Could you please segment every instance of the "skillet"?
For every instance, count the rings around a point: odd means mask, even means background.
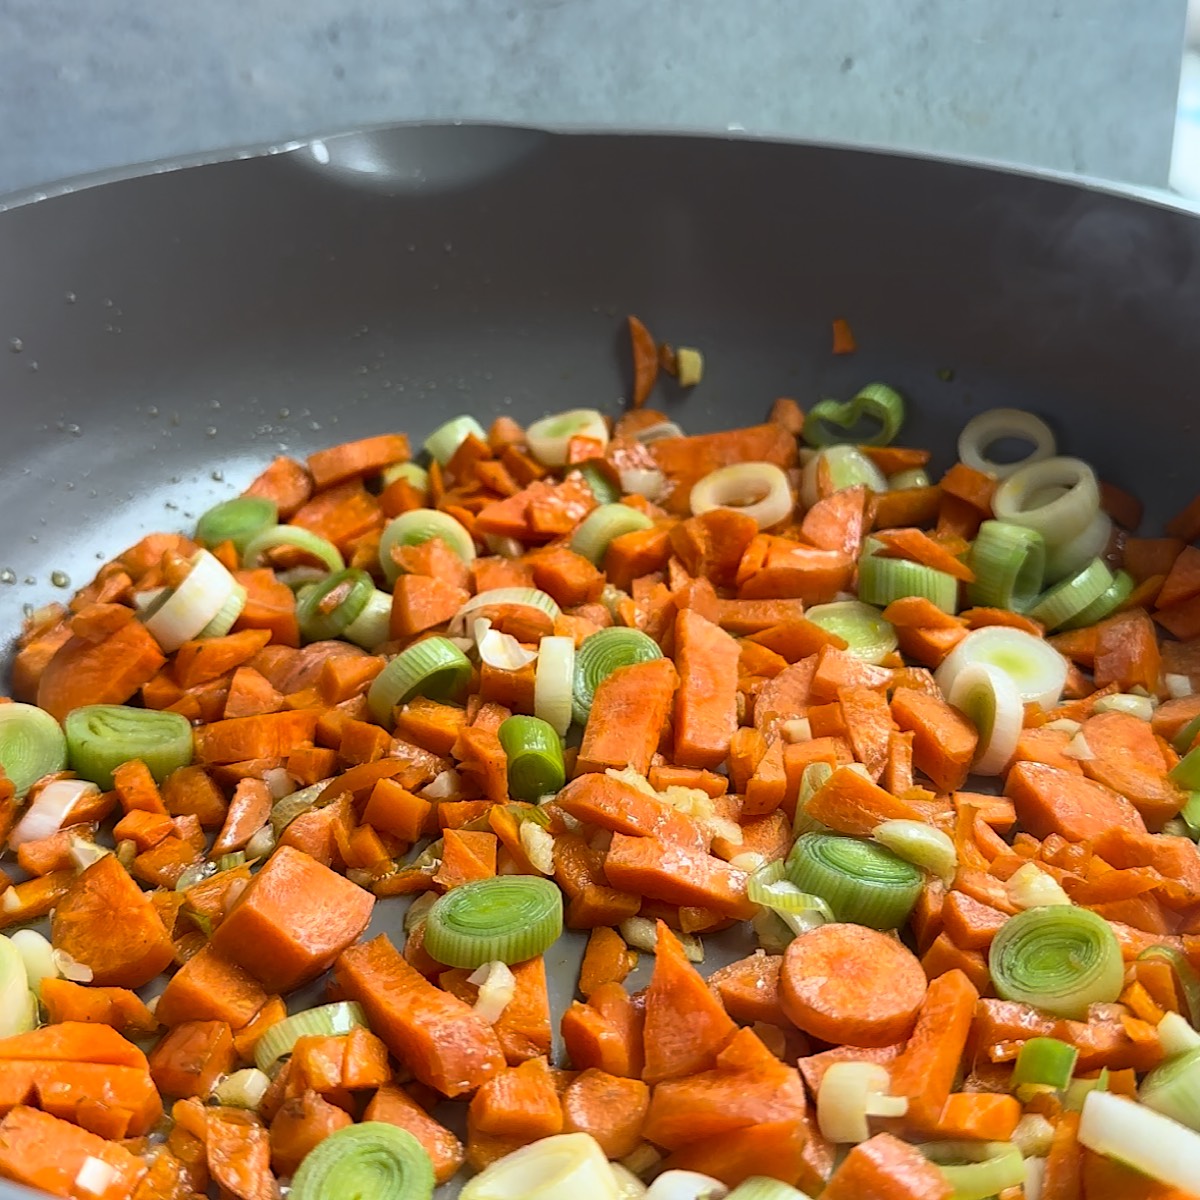
[[[417,440],[458,412],[528,419],[581,405],[617,413],[630,387],[622,317],[637,312],[658,337],[704,350],[706,378],[694,392],[654,401],[690,433],[761,421],[775,396],[844,398],[875,378],[905,391],[912,415],[900,441],[935,448],[935,468],[952,462],[955,434],[973,413],[1002,404],[1032,408],[1050,420],[1062,447],[1145,499],[1149,530],[1197,491],[1200,228],[1197,211],[1166,197],[982,165],[828,146],[647,135],[556,134],[508,126],[399,126],[86,180],[0,202],[0,657],[7,657],[24,607],[64,598],[106,559],[153,528],[189,528],[198,512],[241,489],[267,460],[382,431],[405,430]],[[829,355],[831,317],[850,319],[861,350],[847,359]],[[578,947],[567,947],[554,982],[560,1004],[571,992]],[[31,1194],[0,1183],[0,1198]]]

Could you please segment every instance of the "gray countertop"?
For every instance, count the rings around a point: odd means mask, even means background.
[[[837,140],[997,159],[1151,185],[1167,182],[1186,0],[672,0],[135,0],[0,0],[0,193],[125,163],[387,121],[438,118],[491,119],[541,124],[727,131]]]

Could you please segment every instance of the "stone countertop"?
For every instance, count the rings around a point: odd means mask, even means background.
[[[0,0],[0,107],[6,126],[0,145],[0,194],[70,175],[140,161],[389,121],[456,118],[571,126],[688,129],[836,140],[996,159],[1156,186],[1167,182],[1186,0],[849,0],[468,0],[121,0]]]

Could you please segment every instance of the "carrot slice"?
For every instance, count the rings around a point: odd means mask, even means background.
[[[926,992],[926,977],[917,959],[899,942],[864,926],[835,923],[816,928],[794,939],[785,953],[781,974],[781,1000],[784,1011],[801,1030],[830,1042],[861,1046],[884,1046],[906,1037],[914,1024]]]
[[[456,1136],[427,1113],[406,1090],[389,1082],[378,1089],[363,1114],[363,1121],[381,1121],[404,1129],[415,1137],[429,1155],[434,1168],[435,1181],[440,1184],[446,1182],[456,1174],[464,1161],[464,1148]]]
[[[679,687],[675,697],[674,724],[675,739],[674,755],[677,765],[707,768],[718,766],[728,757],[730,740],[738,726],[737,707],[738,643],[726,632],[694,611],[682,610],[675,620],[675,660],[679,675]]]
[[[157,643],[141,622],[132,620],[98,643],[73,636],[58,648],[41,673],[37,688],[37,704],[61,721],[75,708],[93,704],[123,704],[154,676],[166,660]]]
[[[628,767],[645,775],[657,746],[673,700],[678,678],[674,664],[664,658],[621,667],[611,673],[597,687],[576,764],[576,774]]]
[[[1055,832],[1071,841],[1081,842],[1095,839],[1111,828],[1120,827],[1135,833],[1146,833],[1146,827],[1136,809],[1125,797],[1100,784],[1057,768],[1036,762],[1019,762],[1009,771],[1004,792],[1013,801],[1020,823],[1036,837],[1044,838]]]
[[[913,758],[914,766],[930,778],[939,792],[950,792],[958,789],[965,783],[978,741],[978,734],[971,722],[942,699],[910,689],[900,689],[894,694],[891,704],[892,715],[900,730],[914,732]]]
[[[955,1191],[940,1170],[915,1148],[886,1133],[881,1133],[854,1147],[833,1174],[822,1194],[823,1200],[950,1200]]]
[[[627,324],[630,336],[633,361],[633,373],[632,406],[636,409],[642,408],[648,400],[657,378],[659,367],[659,356],[657,346],[650,332],[639,318],[629,314]]]

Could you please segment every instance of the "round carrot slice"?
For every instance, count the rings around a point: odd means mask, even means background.
[[[782,964],[780,998],[784,1012],[803,1032],[832,1043],[864,1047],[887,1046],[906,1038],[911,1031],[928,984],[919,960],[895,938],[866,927],[852,924],[831,923],[802,934],[789,945]]]

